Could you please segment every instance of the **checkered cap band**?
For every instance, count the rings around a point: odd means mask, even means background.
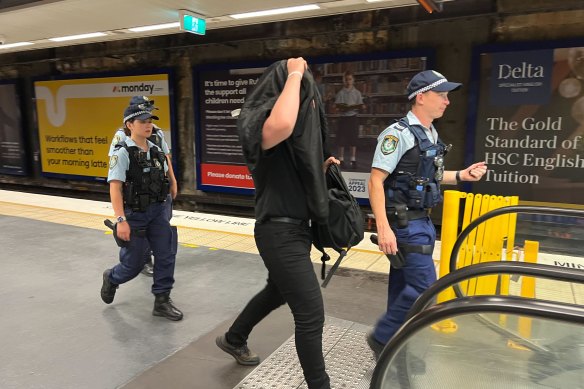
[[[410,100],[414,98],[417,94],[423,93],[428,91],[443,83],[447,82],[448,81],[444,78],[438,80],[433,83],[426,86],[412,93],[408,96],[408,100]]]
[[[123,123],[124,123],[129,120],[137,116],[144,114],[152,114],[152,112],[151,111],[143,110],[141,111],[135,112],[125,117],[124,116]]]

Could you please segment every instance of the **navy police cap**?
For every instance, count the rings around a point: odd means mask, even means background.
[[[154,106],[154,100],[152,100],[146,96],[133,96],[130,101],[129,103],[130,107],[132,105],[141,105],[145,106],[143,108],[159,109],[155,107]]]
[[[152,114],[152,109],[145,109],[140,107],[140,105],[130,105],[125,109],[124,114],[123,123],[125,123],[129,120],[133,119],[144,120],[150,119],[159,120],[159,118]]]
[[[417,74],[412,78],[407,87],[408,100],[412,100],[417,95],[431,90],[437,92],[447,92],[456,90],[463,85],[460,83],[450,82],[441,74],[433,70],[426,70]]]

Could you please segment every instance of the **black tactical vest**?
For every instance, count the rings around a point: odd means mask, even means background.
[[[153,143],[157,146],[162,150],[162,135],[158,132],[163,130],[156,127],[153,127],[151,136],[148,139],[149,141]]]
[[[440,182],[443,177],[444,167],[444,158],[448,148],[439,137],[435,145],[429,138],[421,125],[410,125],[406,118],[402,118],[396,125],[397,130],[402,131],[408,128],[415,137],[415,145],[403,155],[395,169],[384,182],[384,186],[386,197],[386,204],[390,207],[394,204],[404,204],[411,210],[416,210],[432,208],[443,200],[440,191]]]
[[[147,158],[147,153],[142,151],[138,146],[129,146],[124,142],[120,142],[115,148],[123,147],[127,150],[130,162],[126,175],[123,194],[124,200],[124,206],[130,208],[134,211],[145,212],[148,206],[153,203],[165,201],[169,192],[170,185],[164,170],[164,165],[166,158],[163,152],[156,146],[151,147],[149,151],[150,155],[150,159]]]

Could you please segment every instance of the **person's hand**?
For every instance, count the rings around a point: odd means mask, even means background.
[[[122,222],[118,222],[117,225],[116,230],[118,238],[119,238],[125,241],[129,241],[130,239],[130,231],[131,231],[129,223],[126,221]]]
[[[469,166],[465,169],[460,171],[460,177],[462,181],[479,181],[488,170],[486,163],[484,162],[479,162]]]
[[[173,200],[176,198],[178,191],[178,187],[176,181],[172,183],[171,182],[170,189],[170,193]]]
[[[330,165],[335,164],[340,165],[340,161],[333,156],[332,156],[328,158],[327,159],[323,164],[323,168],[325,173]]]
[[[377,236],[378,234],[378,242],[379,250],[386,254],[391,254],[395,255],[398,250],[397,245],[397,241],[394,233],[392,229],[388,228],[383,231],[378,231]]]
[[[287,65],[288,75],[289,75],[294,72],[299,72],[302,76],[307,68],[307,62],[301,57],[297,57],[299,58],[291,58],[287,60]]]

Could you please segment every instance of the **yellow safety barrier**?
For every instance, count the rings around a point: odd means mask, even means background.
[[[442,221],[440,269],[438,276],[442,277],[449,273],[450,265],[449,261],[453,247],[459,233],[478,217],[488,212],[504,206],[517,205],[519,200],[517,196],[500,196],[466,193],[458,191],[448,190],[444,192],[444,204]],[[492,218],[481,224],[470,233],[461,247],[458,256],[457,264],[458,268],[485,262],[508,260],[513,260],[515,242],[516,214],[506,214]],[[505,295],[509,293],[510,276],[506,275],[488,275],[460,283],[461,289],[468,295],[494,295],[498,293]],[[435,324],[434,328],[441,331],[456,331],[456,324],[450,320]],[[438,303],[455,298],[453,289],[449,288],[438,295]],[[459,226],[460,203],[464,198],[464,208],[461,225]],[[500,323],[506,322],[506,317],[501,314]]]
[[[539,250],[539,242],[526,240],[524,248],[524,261],[530,263],[537,263],[537,258]],[[535,298],[535,277],[527,277],[523,276],[521,284],[521,296],[527,298]],[[532,322],[531,318],[520,316],[518,322],[518,329],[519,335],[525,338],[531,338],[531,326]]]

